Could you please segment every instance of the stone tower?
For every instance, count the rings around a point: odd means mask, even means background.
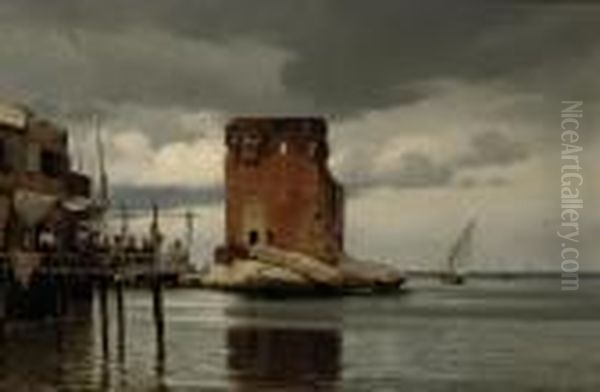
[[[253,245],[262,244],[305,254],[335,266],[344,250],[344,191],[331,174],[327,164],[329,152],[327,141],[327,125],[323,118],[291,118],[287,117],[261,118],[235,118],[226,127],[227,156],[226,161],[226,245],[218,259],[230,260],[237,254],[244,254]]]

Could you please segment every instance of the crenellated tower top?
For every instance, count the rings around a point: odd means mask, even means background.
[[[327,137],[327,128],[326,121],[319,117],[304,117],[300,118],[292,117],[239,117],[230,121],[226,128],[226,143],[229,151],[233,158],[248,164],[259,164],[263,157],[278,154],[300,157],[304,156],[319,162],[326,162],[328,156]]]

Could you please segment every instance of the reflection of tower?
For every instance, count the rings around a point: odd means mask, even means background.
[[[343,251],[343,236],[344,194],[343,189],[332,176],[327,166],[328,152],[326,122],[320,118],[238,118],[229,123],[226,130],[227,155],[226,164],[227,215],[226,222],[227,249],[242,250],[257,244],[266,244],[288,250],[304,253],[334,265]]]
[[[334,391],[340,375],[341,340],[338,330],[296,329],[283,329],[263,327],[237,326],[228,331],[227,341],[229,350],[229,367],[236,390],[245,391],[285,391],[307,390]]]

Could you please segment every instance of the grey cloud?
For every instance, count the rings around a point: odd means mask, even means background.
[[[525,143],[512,140],[504,133],[497,131],[486,131],[472,137],[470,149],[457,159],[457,165],[467,167],[479,167],[492,165],[507,166],[529,158],[530,152],[528,147]]]
[[[374,156],[365,151],[352,153],[348,162],[342,164],[339,175],[343,183],[347,185],[351,192],[355,192],[378,187],[409,188],[421,188],[447,186],[451,184],[455,173],[451,166],[436,162],[432,157],[420,152],[409,152],[402,155],[394,162],[383,170],[375,167]]]
[[[456,180],[455,182],[458,187],[468,189],[480,186],[500,187],[509,185],[510,181],[506,177],[498,176],[493,176],[486,178],[479,178],[471,175],[469,176],[465,176]]]
[[[383,168],[379,167],[376,160],[377,153],[370,148],[358,148],[349,152],[345,158],[338,162],[337,171],[344,182],[353,190],[362,190],[381,187],[406,188],[420,188],[458,186],[464,188],[471,188],[477,186],[504,186],[510,183],[509,179],[502,175],[497,174],[490,177],[484,171],[480,176],[476,170],[495,166],[503,170],[528,159],[530,155],[530,147],[525,143],[513,140],[507,135],[499,131],[487,131],[470,136],[468,148],[461,152],[455,157],[445,160],[441,160],[422,152],[412,151],[404,153]]]
[[[381,178],[385,183],[389,183],[396,187],[402,188],[417,187],[446,186],[450,183],[454,174],[451,168],[446,165],[437,163],[430,157],[421,153],[413,152],[404,154],[396,167],[389,171]]]
[[[118,208],[123,205],[132,210],[149,210],[154,202],[162,209],[166,209],[198,205],[212,205],[221,203],[224,196],[224,191],[222,187],[205,187],[201,188],[195,187],[173,186],[132,186],[118,185],[112,190],[113,202],[113,207]]]
[[[488,185],[493,186],[498,186],[498,187],[502,186],[506,186],[510,181],[505,177],[498,176],[494,176],[486,180]]]

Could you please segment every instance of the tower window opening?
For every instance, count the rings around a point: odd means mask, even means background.
[[[258,244],[260,237],[258,231],[254,230],[253,230],[249,232],[248,237],[249,244],[252,246]]]
[[[288,145],[285,141],[280,144],[280,151],[279,151],[281,155],[287,155],[288,151]]]

